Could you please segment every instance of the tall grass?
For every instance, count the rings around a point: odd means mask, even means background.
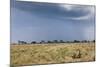
[[[29,44],[25,45],[11,45],[11,65],[17,66],[18,64],[18,66],[20,65],[24,65],[39,64],[45,64],[58,63],[62,63],[73,62],[77,62],[81,61],[79,62],[88,61],[94,61],[95,59],[95,44],[93,43],[61,43],[57,44],[44,44],[46,45],[40,44],[35,44],[27,45]]]

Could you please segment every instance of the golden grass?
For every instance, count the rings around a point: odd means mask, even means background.
[[[56,63],[60,63],[75,62],[79,62],[90,61],[94,61],[95,59],[95,44],[93,43],[61,43],[57,44],[35,44],[27,45],[29,44],[25,45],[11,45],[11,65],[16,65],[14,66],[21,65],[29,65],[36,64],[34,65],[39,64],[47,64]]]

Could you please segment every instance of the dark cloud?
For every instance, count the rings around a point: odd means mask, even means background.
[[[90,10],[87,9],[90,7],[94,7],[92,6],[85,6],[79,5],[81,6],[77,5],[74,5],[74,6],[70,11],[65,9],[68,7],[64,8],[60,7],[60,5],[66,5],[64,4],[55,4],[51,3],[53,4],[49,3],[41,3],[33,2],[35,3],[31,2],[27,2],[21,1],[23,2],[19,1],[11,1],[14,3],[11,3],[11,7],[14,8],[25,11],[35,14],[37,13],[37,15],[44,17],[45,17],[49,18],[47,17],[51,18],[49,17],[55,18],[53,17],[57,18],[62,17],[70,18],[74,18],[78,17],[85,16],[90,13]]]
[[[79,40],[83,40],[85,39],[90,40],[94,39],[95,29],[95,11],[94,6],[77,5],[58,4],[50,3],[45,3],[29,2],[19,1],[11,0],[11,31],[11,38],[13,43],[13,41],[16,42],[18,40],[32,41],[33,40],[39,41],[42,40],[56,40],[54,39],[61,40],[59,39],[66,40],[72,40],[76,39]]]

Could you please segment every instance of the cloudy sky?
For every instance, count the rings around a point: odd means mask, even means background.
[[[72,40],[91,40],[95,39],[95,6],[91,5],[91,6],[82,5],[78,5],[62,4],[45,3],[29,2],[23,2],[12,0],[11,1],[11,42],[17,42],[19,40],[23,40],[29,42],[33,41],[37,41],[46,40],[44,41],[51,40],[63,40],[67,41]]]

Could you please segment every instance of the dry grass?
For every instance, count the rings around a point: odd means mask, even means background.
[[[79,62],[90,61],[94,61],[95,59],[95,44],[93,43],[61,43],[57,44],[35,44],[27,45],[29,44],[25,45],[11,45],[11,65],[16,65],[14,66],[19,65],[29,65],[36,64],[34,65],[39,64],[47,64],[56,63],[60,63],[75,62]]]

